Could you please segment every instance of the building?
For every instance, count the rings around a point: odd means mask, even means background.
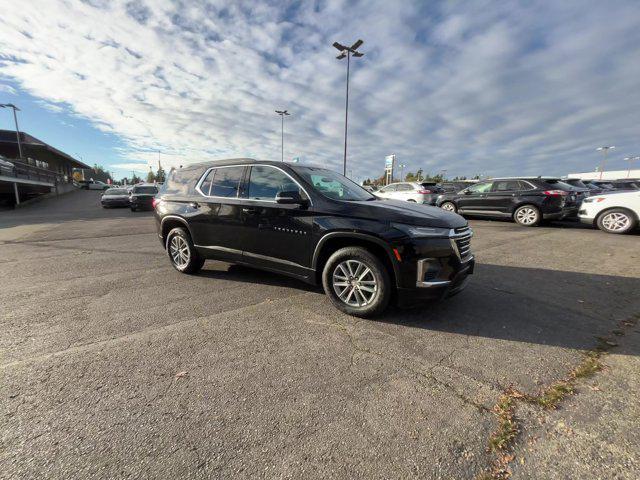
[[[89,169],[89,166],[52,146],[24,132],[20,132],[20,146],[22,150],[22,160],[20,153],[16,132],[12,130],[0,130],[0,202],[7,204],[18,204],[25,200],[48,193],[63,193],[73,188],[73,172],[74,168]]]
[[[580,173],[571,173],[566,176],[569,178],[578,178],[584,180],[616,180],[630,178],[636,179],[640,177],[640,169],[630,169],[626,170],[608,171],[599,172],[601,171],[596,171]]]

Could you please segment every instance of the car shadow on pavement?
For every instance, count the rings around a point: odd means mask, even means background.
[[[409,327],[481,337],[583,350],[591,349],[599,343],[599,338],[611,336],[612,332],[620,328],[620,322],[637,316],[640,312],[640,297],[633,292],[640,292],[640,278],[484,264],[476,265],[476,271],[466,290],[451,298],[408,310],[392,309],[377,321],[397,323]]]
[[[454,297],[434,302],[426,302],[420,307],[405,309],[392,307],[382,315],[368,321],[395,324],[401,326],[480,337],[582,350],[591,349],[598,345],[599,337],[610,336],[612,331],[618,328],[621,321],[640,314],[640,298],[632,293],[640,291],[640,278],[484,264],[479,264],[466,289]],[[318,293],[317,301],[329,304],[320,287],[309,285],[295,279],[243,266],[216,263],[207,265],[198,275],[211,278],[290,288]],[[336,310],[326,310],[337,315],[341,314]]]

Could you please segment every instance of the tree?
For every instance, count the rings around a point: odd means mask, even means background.
[[[151,168],[150,166],[150,169],[147,175],[147,180],[146,178],[147,183],[154,183],[156,179],[156,177]]]
[[[160,164],[159,163],[158,169],[156,173],[155,178],[156,182],[161,183],[165,182],[166,175],[164,170]]]

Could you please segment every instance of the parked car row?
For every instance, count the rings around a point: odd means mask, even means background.
[[[640,213],[637,203],[640,195],[640,181],[633,179],[605,181],[538,177],[497,178],[475,182],[444,182],[440,184],[431,183],[401,182],[388,185],[373,193],[378,197],[434,205],[451,212],[469,216],[510,219],[523,226],[534,227],[546,220],[559,220],[579,217],[584,223],[591,224],[609,233],[625,233],[634,229],[638,224]]]
[[[153,206],[153,200],[158,191],[158,186],[154,184],[139,184],[129,187],[122,187],[110,188],[104,192],[101,198],[101,203],[103,208],[120,207],[130,207],[131,211],[136,211],[142,209],[151,209]]]

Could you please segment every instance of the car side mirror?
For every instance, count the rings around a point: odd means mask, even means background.
[[[463,194],[468,195],[472,193],[470,190],[466,189],[462,191]]]
[[[278,192],[275,198],[276,203],[281,204],[299,205],[304,206],[308,205],[308,201],[302,197],[298,191],[284,191],[282,192]]]

